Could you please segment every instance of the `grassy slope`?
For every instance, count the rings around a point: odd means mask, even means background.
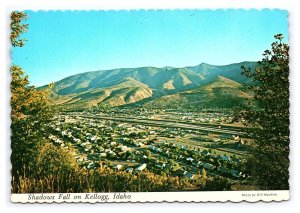
[[[72,94],[65,96],[60,96],[56,101],[57,103],[62,104],[67,107],[88,107],[95,106],[99,103],[108,104],[111,106],[116,106],[133,103],[144,99],[152,96],[153,92],[151,88],[146,85],[131,78],[125,78],[122,82],[116,85],[106,88],[99,88],[93,89],[77,94]]]
[[[241,84],[239,83],[221,76],[217,76],[214,81],[204,86],[199,87],[195,89],[170,95],[164,96],[146,104],[146,106],[155,106],[165,108],[191,108],[214,107],[229,108],[237,106],[241,104],[245,103],[246,98],[250,98],[251,95],[241,90]]]

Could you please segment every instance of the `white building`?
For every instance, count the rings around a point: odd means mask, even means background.
[[[142,164],[135,169],[137,171],[143,171],[147,166],[148,165],[144,163]]]

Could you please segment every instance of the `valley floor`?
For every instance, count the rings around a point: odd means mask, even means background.
[[[191,180],[199,178],[206,174],[209,177],[223,177],[227,178],[234,184],[247,181],[248,176],[244,166],[247,153],[247,143],[251,143],[251,140],[247,138],[241,126],[237,124],[233,125],[229,125],[231,117],[225,113],[204,113],[195,115],[192,113],[167,113],[163,114],[155,113],[148,115],[144,113],[139,116],[126,113],[121,116],[116,113],[106,113],[94,114],[83,112],[70,112],[56,116],[49,139],[56,145],[64,149],[70,150],[79,165],[89,170],[100,168],[109,168],[119,171],[124,171],[130,173],[135,173],[144,171],[148,171],[160,175],[172,176]]]

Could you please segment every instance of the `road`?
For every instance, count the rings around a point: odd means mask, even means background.
[[[241,131],[235,130],[227,129],[223,127],[222,128],[212,127],[208,127],[204,125],[198,124],[197,125],[178,122],[172,122],[163,120],[137,119],[133,118],[117,117],[111,117],[95,115],[84,115],[80,114],[82,115],[76,115],[83,118],[100,119],[107,120],[111,120],[119,122],[131,123],[140,124],[148,126],[152,126],[170,128],[179,128],[193,130],[205,131],[206,132],[223,134],[232,135],[246,136],[246,133]]]

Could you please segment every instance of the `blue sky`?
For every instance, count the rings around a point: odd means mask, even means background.
[[[288,37],[288,12],[279,10],[166,10],[137,10],[133,11],[69,11],[65,12],[55,11],[41,11],[37,12],[27,11],[30,18],[26,21],[29,25],[29,31],[23,36],[29,40],[23,48],[13,48],[12,62],[23,67],[30,78],[32,84],[39,86],[53,82],[74,74],[89,71],[118,68],[149,66],[161,67],[168,66],[179,67],[197,65],[203,62],[215,65],[222,65],[244,61],[256,61],[260,59],[263,51],[269,48],[274,39],[274,34],[281,33]]]

